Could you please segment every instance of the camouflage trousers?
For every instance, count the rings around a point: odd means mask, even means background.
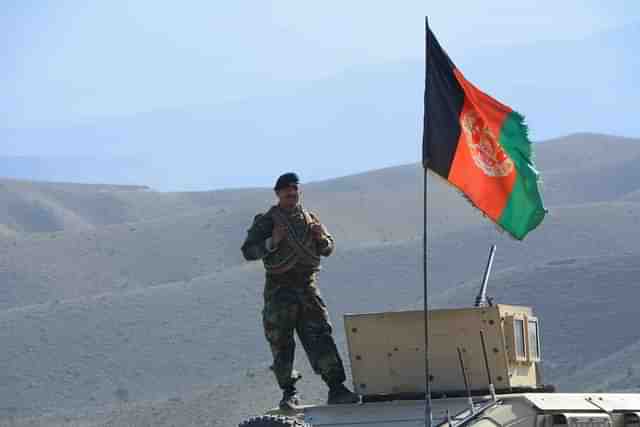
[[[330,386],[341,384],[346,380],[343,364],[332,336],[332,327],[330,323],[326,306],[315,284],[316,273],[297,273],[292,271],[283,274],[267,275],[264,296],[263,323],[266,338],[271,348],[274,361],[272,367],[279,385],[283,390],[293,387],[296,378],[292,378],[295,349],[294,331],[297,333],[314,371]]]

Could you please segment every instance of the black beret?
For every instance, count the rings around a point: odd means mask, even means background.
[[[274,189],[276,191],[287,187],[293,184],[298,186],[299,182],[299,178],[297,174],[293,172],[289,172],[280,176],[277,180]]]

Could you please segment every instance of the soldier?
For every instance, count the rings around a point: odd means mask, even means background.
[[[242,247],[242,252],[246,260],[262,260],[266,271],[264,294],[263,322],[266,338],[270,345],[274,361],[272,367],[279,385],[283,392],[280,408],[286,410],[296,409],[301,403],[294,384],[301,377],[293,368],[295,343],[293,333],[297,333],[315,373],[319,374],[329,387],[328,404],[359,402],[359,397],[344,386],[345,376],[344,368],[332,335],[332,327],[329,321],[327,308],[315,284],[320,266],[320,256],[330,256],[334,248],[334,239],[320,222],[317,216],[303,208],[299,203],[299,177],[294,173],[286,173],[278,178],[274,189],[278,199],[278,204],[270,208],[266,213],[257,215],[248,231],[247,237]]]

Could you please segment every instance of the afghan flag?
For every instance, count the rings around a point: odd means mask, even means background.
[[[426,50],[425,117],[423,139],[423,166],[431,170],[463,193],[470,202],[498,225],[520,241],[542,221],[546,212],[538,187],[538,173],[532,162],[532,145],[528,138],[523,116],[481,91],[468,81],[456,67],[439,44],[431,31],[427,26]]]

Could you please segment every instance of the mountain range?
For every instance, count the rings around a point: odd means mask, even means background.
[[[90,184],[4,179],[0,179],[0,308],[0,420],[11,425],[229,425],[270,408],[280,397],[268,367],[271,359],[261,327],[263,267],[243,260],[239,248],[254,215],[275,203],[272,190],[263,187],[192,192],[161,192],[144,185]],[[514,241],[474,210],[456,191],[430,176],[428,182],[428,275],[432,308],[470,306],[478,289],[490,244],[498,247],[488,293],[499,303],[531,305],[541,320],[544,380],[564,391],[594,390],[637,391],[640,387],[640,365],[637,356],[640,334],[635,326],[640,268],[640,178],[635,165],[640,156],[640,139],[581,133],[536,143],[537,161],[542,177],[542,191],[549,213],[542,225],[522,242]],[[330,309],[338,345],[347,359],[341,314],[348,312],[371,312],[422,307],[422,167],[415,163],[326,180],[303,182],[303,204],[316,213],[337,239],[337,252],[324,262],[319,285]],[[325,390],[299,351],[296,365],[303,373],[302,393],[306,402],[322,402]]]

